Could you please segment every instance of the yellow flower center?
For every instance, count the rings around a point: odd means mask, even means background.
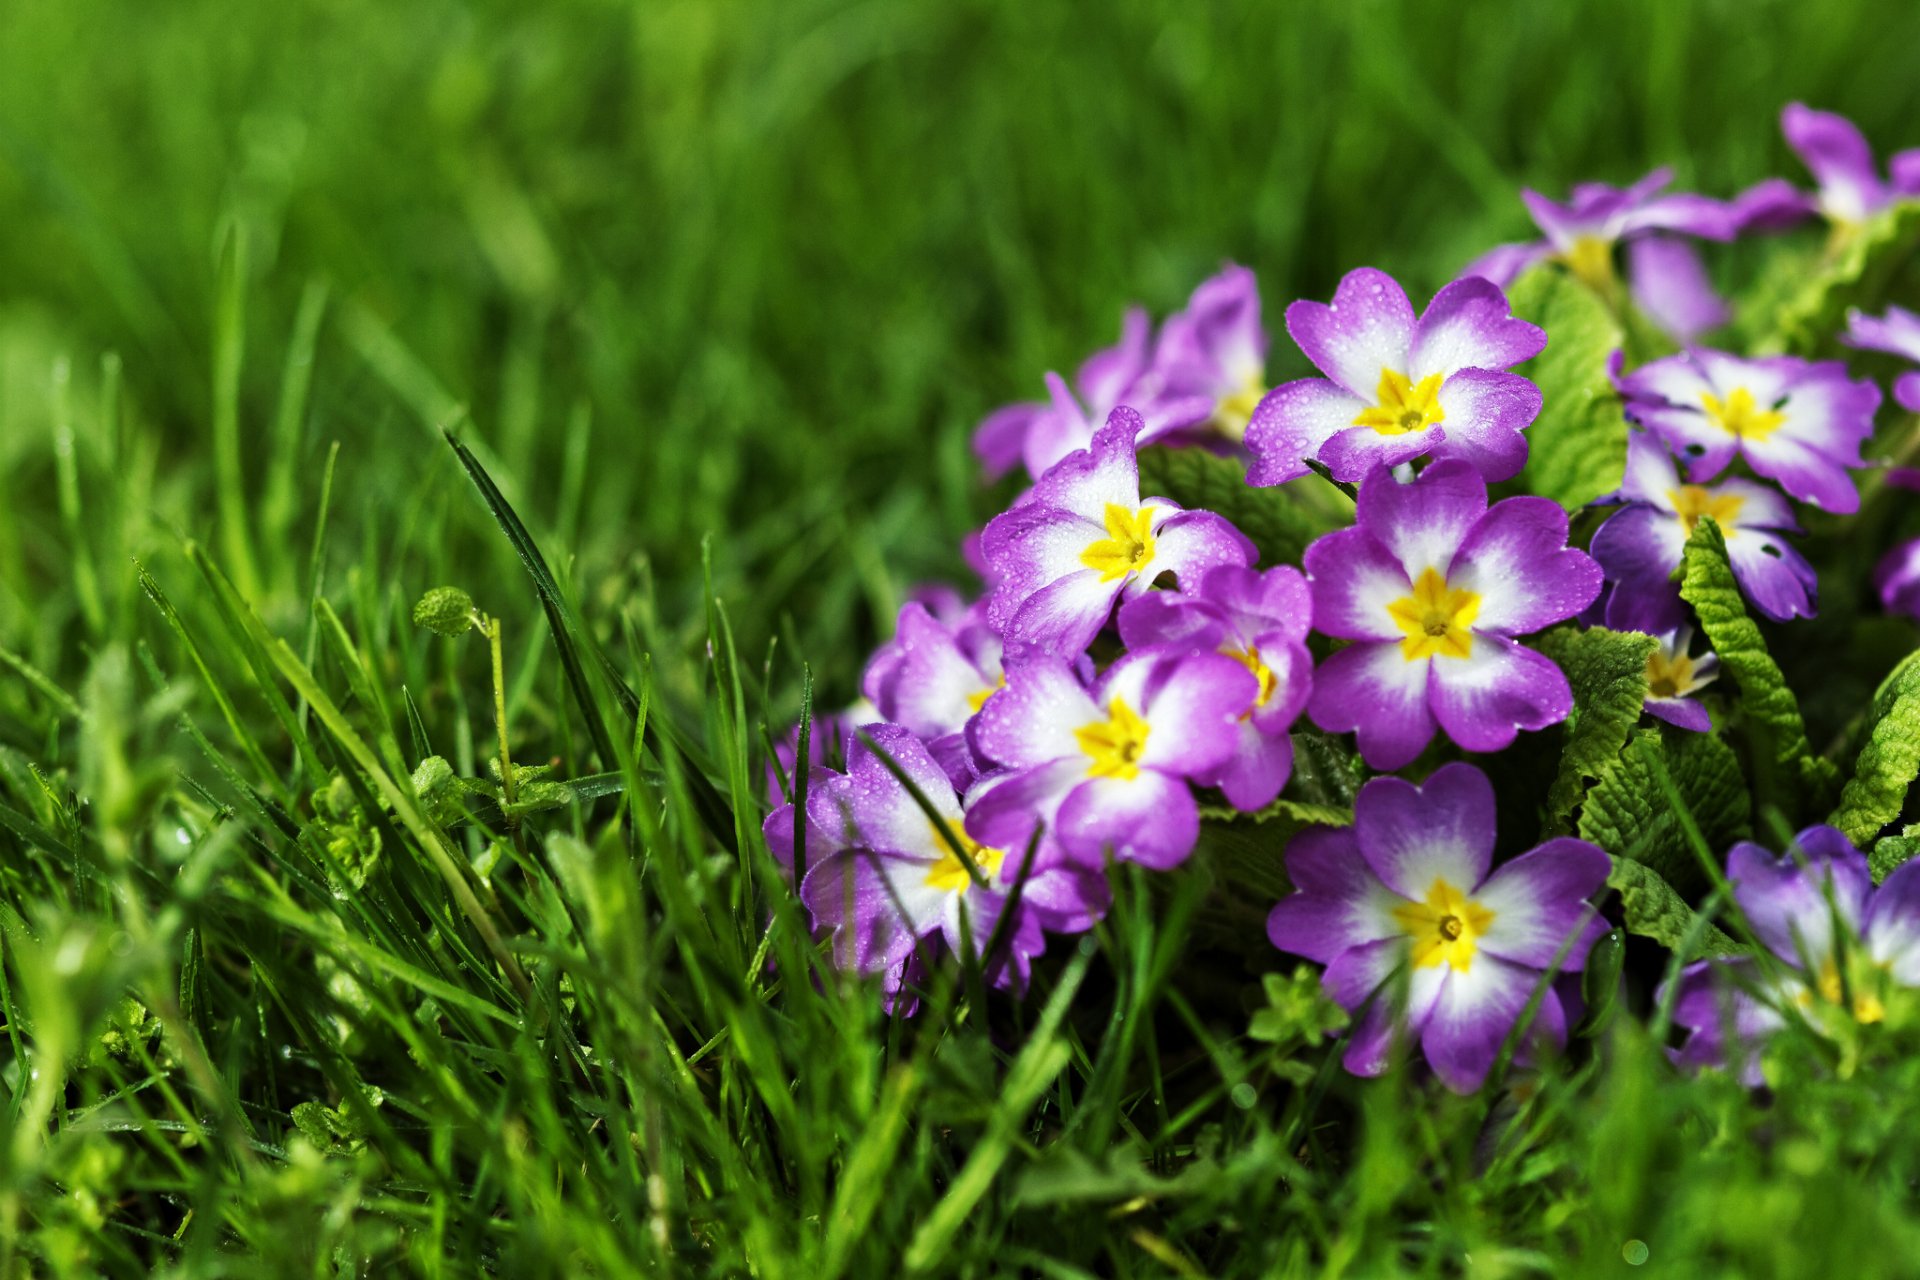
[[[1383,367],[1376,395],[1376,405],[1365,409],[1353,419],[1353,425],[1370,427],[1381,435],[1400,435],[1421,431],[1443,420],[1445,415],[1438,398],[1443,375],[1430,373],[1415,386],[1405,374]]]
[[[1216,432],[1237,443],[1244,438],[1251,417],[1267,390],[1259,376],[1250,377],[1240,390],[1220,399],[1217,403],[1212,422]]]
[[[1102,581],[1112,581],[1139,570],[1153,560],[1155,546],[1152,534],[1152,509],[1144,507],[1131,512],[1121,505],[1110,503],[1105,505],[1104,520],[1107,537],[1090,543],[1081,554],[1081,563],[1100,572]]]
[[[1610,292],[1614,283],[1613,244],[1611,240],[1593,236],[1581,236],[1566,250],[1558,256],[1571,273],[1594,290],[1604,293]]]
[[[1852,1006],[1850,1012],[1859,1024],[1869,1024],[1884,1021],[1886,1011],[1883,1002],[1871,991],[1866,990],[1862,979],[1852,981]],[[1816,981],[1818,993],[1828,1004],[1844,1007],[1843,1000],[1846,993],[1843,989],[1838,966],[1830,955],[1823,962]],[[1879,966],[1869,966],[1869,972],[1863,978],[1878,975]],[[1801,1000],[1802,1006],[1811,1004],[1810,995],[1802,992]]]
[[[1745,501],[1741,496],[1733,494],[1713,494],[1703,486],[1687,484],[1669,491],[1668,496],[1673,505],[1686,533],[1690,536],[1702,516],[1712,516],[1724,534],[1731,537],[1734,523]]]
[[[1740,387],[1731,392],[1724,402],[1710,392],[1702,393],[1702,401],[1707,417],[1716,425],[1741,440],[1763,441],[1782,425],[1786,414],[1776,409],[1760,408],[1750,390]]]
[[[1447,962],[1456,972],[1468,972],[1477,950],[1477,939],[1485,934],[1495,918],[1495,912],[1480,905],[1443,878],[1436,877],[1423,902],[1407,902],[1392,911],[1393,918],[1409,937],[1411,943],[1410,960],[1414,968],[1425,968]]]
[[[1672,698],[1681,696],[1694,687],[1694,661],[1683,653],[1671,657],[1657,649],[1648,657],[1646,668],[1649,697]]]
[[[988,700],[1007,685],[1004,671],[993,685],[981,689],[967,696],[967,700],[972,712],[976,714],[980,712]]]
[[[942,857],[926,872],[925,883],[928,887],[947,893],[963,893],[973,883],[966,866],[937,826],[933,828],[935,846],[944,850]],[[996,876],[1005,855],[1003,850],[983,846],[967,835],[963,829],[953,826],[953,832],[968,859],[989,882]]]
[[[1230,647],[1223,648],[1221,652],[1244,665],[1258,680],[1258,692],[1253,708],[1265,707],[1277,688],[1277,677],[1265,663],[1256,645],[1250,645],[1243,650]]]
[[[1463,659],[1470,656],[1472,645],[1471,627],[1482,603],[1478,593],[1449,586],[1445,577],[1429,566],[1416,581],[1411,594],[1389,604],[1386,611],[1406,635],[1401,643],[1404,660],[1411,662],[1437,655]]]
[[[1109,719],[1084,725],[1074,730],[1077,743],[1090,760],[1087,776],[1095,778],[1108,777],[1129,780],[1137,777],[1141,770],[1140,762],[1150,730],[1149,724],[1129,708],[1122,698],[1116,697],[1109,704]]]

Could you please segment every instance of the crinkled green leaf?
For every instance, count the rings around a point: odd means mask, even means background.
[[[1513,313],[1547,330],[1548,344],[1541,354],[1517,370],[1536,384],[1543,394],[1543,409],[1526,433],[1530,452],[1519,482],[1526,492],[1550,498],[1571,511],[1618,489],[1624,475],[1628,429],[1607,365],[1622,344],[1623,332],[1613,313],[1592,290],[1558,267],[1541,265],[1522,276],[1507,293]]]
[[[1572,815],[1590,781],[1598,780],[1608,765],[1618,759],[1629,734],[1641,714],[1647,691],[1646,662],[1659,646],[1654,637],[1636,632],[1618,632],[1597,628],[1582,629],[1559,628],[1537,638],[1535,647],[1559,666],[1573,689],[1573,709],[1567,720],[1559,769],[1547,795],[1545,828],[1548,835],[1568,834],[1573,828]]]
[[[1715,926],[1701,922],[1698,915],[1666,880],[1650,867],[1628,858],[1615,857],[1608,884],[1619,892],[1624,922],[1628,932],[1654,940],[1681,954],[1684,961],[1692,961],[1703,956],[1736,954],[1740,949],[1733,939]]]
[[[1687,889],[1701,883],[1700,862],[1661,782],[1662,770],[1672,782],[1713,857],[1720,857],[1733,842],[1750,834],[1750,798],[1735,752],[1715,735],[1649,728],[1634,732],[1586,797],[1579,816],[1578,834],[1616,857],[1646,864],[1666,880]]]
[[[1901,815],[1909,789],[1920,774],[1920,652],[1914,653],[1897,667],[1875,696],[1872,728],[1857,758],[1853,775],[1842,792],[1839,805],[1829,821],[1857,845],[1864,846],[1874,835]]]
[[[1264,947],[1264,919],[1271,907],[1294,888],[1285,872],[1284,851],[1288,842],[1306,827],[1351,824],[1351,810],[1281,798],[1257,813],[1245,814],[1223,807],[1203,806],[1201,828],[1194,861],[1213,875],[1213,888],[1195,920],[1196,935],[1208,942],[1230,948]]]
[[[1754,353],[1790,352],[1809,356],[1821,350],[1843,325],[1847,311],[1854,306],[1875,310],[1885,301],[1890,283],[1920,246],[1920,203],[1904,202],[1856,228],[1832,244],[1808,267],[1803,263],[1795,288],[1776,306],[1771,317],[1753,317]]]
[[[1322,534],[1352,522],[1352,505],[1313,478],[1289,486],[1258,488],[1248,485],[1242,463],[1198,448],[1145,448],[1139,455],[1141,495],[1166,497],[1188,508],[1202,508],[1222,515],[1258,547],[1262,564],[1298,563],[1307,545]]]
[[[1768,650],[1758,627],[1748,614],[1732,572],[1722,532],[1711,516],[1700,519],[1687,543],[1681,591],[1739,692],[1737,719],[1747,738],[1756,792],[1795,820],[1826,808],[1838,774],[1832,763],[1813,754],[1795,696]]]
[[[1904,835],[1883,837],[1874,845],[1869,857],[1869,864],[1872,877],[1875,883],[1882,882],[1893,871],[1920,853],[1920,828],[1908,828],[1908,832]]]

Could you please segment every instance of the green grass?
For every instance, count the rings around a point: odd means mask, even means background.
[[[1525,1087],[1458,1101],[1405,1079],[1358,1085],[1307,1032],[1320,1010],[1289,988],[1271,1042],[1248,1037],[1264,973],[1284,968],[1205,860],[1170,878],[1122,878],[1116,912],[1083,948],[1061,943],[1022,1004],[951,971],[910,1020],[825,970],[759,837],[763,743],[798,715],[809,677],[823,708],[846,702],[908,584],[961,573],[957,541],[1006,496],[980,487],[965,442],[976,418],[1109,337],[1130,298],[1164,311],[1227,256],[1257,268],[1271,312],[1369,262],[1429,289],[1485,244],[1526,231],[1514,188],[1630,178],[1659,162],[1716,194],[1791,167],[1774,116],[1794,96],[1853,114],[1882,147],[1919,142],[1904,98],[1920,11],[1903,2],[1428,4],[712,3],[149,5],[13,0],[0,13],[0,1188],[0,1274],[63,1275],[1332,1275],[1899,1274],[1920,1246],[1914,1035],[1852,1062],[1789,1039],[1772,1097],[1673,1076],[1638,1023],[1623,1018]],[[414,599],[448,583],[500,621],[511,752],[577,786],[497,800],[413,785],[424,757],[485,780],[497,733],[487,644],[416,629]],[[548,571],[530,575],[513,535],[536,542]]]

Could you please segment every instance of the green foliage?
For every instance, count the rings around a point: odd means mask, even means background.
[[[1517,370],[1538,384],[1543,396],[1542,413],[1527,431],[1528,461],[1519,481],[1526,492],[1553,499],[1572,512],[1618,488],[1624,473],[1628,433],[1619,397],[1611,382],[1608,364],[1626,337],[1616,316],[1595,292],[1559,267],[1543,265],[1526,272],[1507,292],[1513,313],[1546,329],[1551,336],[1543,352]]]
[[[1875,883],[1881,882],[1893,871],[1920,853],[1920,834],[1909,828],[1908,833],[1896,836],[1886,836],[1877,841],[1870,852],[1870,869]]]
[[[1863,848],[1886,826],[1900,816],[1910,788],[1920,776],[1920,652],[1906,658],[1885,681],[1873,702],[1872,727],[1830,822]]]
[[[1352,502],[1311,478],[1272,488],[1252,488],[1246,483],[1243,463],[1199,449],[1150,447],[1139,454],[1141,495],[1166,497],[1187,508],[1205,508],[1226,517],[1259,548],[1262,563],[1298,564],[1306,546],[1318,536],[1352,522]]]
[[[1794,821],[1819,811],[1829,802],[1838,772],[1831,762],[1813,753],[1794,694],[1769,652],[1759,628],[1747,613],[1727,556],[1724,538],[1714,518],[1702,517],[1687,541],[1681,586],[1682,597],[1692,606],[1713,649],[1740,692],[1736,721],[1745,736],[1756,792]]]
[[[1656,941],[1686,961],[1713,955],[1732,955],[1740,949],[1734,941],[1712,923],[1700,916],[1657,870],[1632,858],[1615,856],[1608,885],[1618,891],[1622,915],[1627,931]]]
[[[1834,335],[1844,328],[1848,311],[1856,307],[1876,311],[1884,307],[1893,279],[1909,265],[1920,242],[1920,203],[1908,201],[1894,206],[1864,224],[1839,231],[1817,255],[1802,251],[1798,270],[1791,273],[1792,291],[1767,315],[1758,318],[1752,349],[1757,353],[1787,352],[1808,357],[1831,351]]]
[[[1573,828],[1571,819],[1588,783],[1599,779],[1608,766],[1618,761],[1631,729],[1640,717],[1647,693],[1647,661],[1659,646],[1654,637],[1638,633],[1620,633],[1597,627],[1588,629],[1560,628],[1538,637],[1534,645],[1561,668],[1572,689],[1575,705],[1567,721],[1559,768],[1547,796],[1545,824],[1549,835],[1567,834]]]
[[[412,617],[415,624],[442,636],[453,638],[464,634],[473,627],[477,614],[471,597],[458,587],[443,586],[431,589],[421,596],[413,608]]]
[[[1652,728],[1635,731],[1586,796],[1579,815],[1578,834],[1618,857],[1642,863],[1665,879],[1688,890],[1702,884],[1704,859],[1718,863],[1731,843],[1750,835],[1750,795],[1734,752],[1715,735]]]

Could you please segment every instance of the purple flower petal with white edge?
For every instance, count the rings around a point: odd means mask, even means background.
[[[1265,369],[1268,340],[1261,322],[1261,304],[1254,276],[1246,267],[1230,264],[1196,288],[1185,308],[1167,319],[1155,347],[1152,366],[1140,385],[1151,391],[1150,405],[1164,400],[1196,398],[1205,402],[1207,426],[1233,441],[1244,436],[1250,414],[1266,390]]]
[[[1816,969],[1834,953],[1834,919],[1847,929],[1858,930],[1872,888],[1866,859],[1835,828],[1814,825],[1795,835],[1793,849],[1778,858],[1757,844],[1741,841],[1729,851],[1726,868],[1736,901],[1755,936],[1779,958],[1796,967],[1810,963]]]
[[[1285,862],[1297,891],[1273,909],[1267,927],[1273,945],[1325,965],[1323,988],[1350,1013],[1365,1010],[1351,1034],[1344,1064],[1357,1075],[1385,1071],[1394,1042],[1417,1043],[1444,1085],[1460,1093],[1476,1089],[1548,971],[1580,969],[1593,940],[1604,928],[1587,898],[1602,889],[1612,864],[1604,853],[1581,840],[1553,840],[1487,875],[1495,835],[1493,791],[1482,772],[1453,763],[1436,771],[1421,788],[1394,778],[1376,778],[1361,788],[1352,829],[1310,829],[1290,843]],[[1530,1033],[1534,1043],[1564,1044],[1566,1014],[1550,988],[1543,993]]]
[[[1576,614],[1586,607],[1598,592],[1600,569],[1586,554],[1568,547],[1569,521],[1564,509],[1549,499],[1518,496],[1496,504],[1480,517],[1460,544],[1447,572],[1449,582],[1478,593],[1480,600],[1474,628],[1506,635],[1529,634]]]
[[[1198,837],[1200,815],[1186,782],[1149,768],[1128,779],[1100,777],[1085,780],[1066,796],[1058,811],[1057,836],[1068,850],[1095,863],[1109,850],[1117,860],[1138,862],[1153,869],[1167,869],[1179,864],[1190,854]]]
[[[1288,332],[1327,378],[1285,384],[1263,398],[1247,429],[1246,443],[1256,457],[1248,481],[1257,485],[1279,484],[1307,473],[1309,460],[1323,462],[1338,480],[1359,481],[1376,467],[1393,467],[1429,453],[1470,461],[1490,479],[1508,479],[1523,466],[1527,448],[1522,434],[1541,408],[1538,391],[1525,378],[1504,371],[1541,351],[1545,332],[1511,315],[1505,296],[1493,282],[1478,277],[1458,280],[1442,289],[1417,320],[1403,289],[1387,274],[1364,267],[1344,277],[1331,305],[1299,300],[1287,309]]]
[[[1781,113],[1781,127],[1790,146],[1797,152],[1819,184],[1818,204],[1829,219],[1843,223],[1859,223],[1886,206],[1892,195],[1880,178],[1872,149],[1855,124],[1838,114],[1814,110],[1796,102],[1788,104]]]
[[[1887,613],[1920,619],[1920,538],[1897,545],[1883,557],[1876,567],[1873,579],[1874,587]]]
[[[1317,668],[1307,714],[1317,727],[1332,733],[1355,733],[1361,755],[1372,768],[1391,771],[1412,763],[1431,741],[1438,724],[1429,706],[1430,663],[1405,661],[1395,643],[1357,643],[1335,652]]]
[[[1674,1003],[1674,1025],[1687,1029],[1690,1035],[1672,1055],[1676,1065],[1691,1070],[1732,1066],[1739,1082],[1754,1089],[1764,1084],[1757,1045],[1766,1036],[1784,1024],[1783,1015],[1749,991],[1760,981],[1757,964],[1746,956],[1724,961],[1697,961],[1682,971]],[[1664,985],[1655,998],[1666,999]]]
[[[957,735],[1002,682],[1001,642],[979,615],[964,615],[955,623],[940,622],[922,603],[909,603],[901,608],[894,638],[874,655],[863,678],[862,690],[884,721],[903,725],[929,744]],[[954,777],[955,785],[966,786],[971,774]]]
[[[1886,969],[1894,982],[1906,987],[1920,987],[1920,862],[1910,861],[1892,871],[1874,893],[1867,909],[1862,931],[1869,958],[1876,965]]]
[[[1505,637],[1475,634],[1472,652],[1463,660],[1435,666],[1430,685],[1429,704],[1439,725],[1456,744],[1469,751],[1490,752],[1506,749],[1521,730],[1536,731],[1565,720],[1572,710],[1572,693],[1565,676],[1550,659]]]

